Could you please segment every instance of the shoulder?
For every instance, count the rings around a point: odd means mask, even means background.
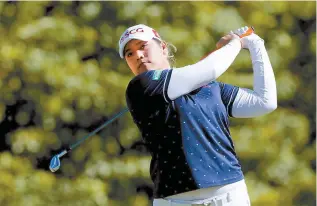
[[[218,88],[222,95],[227,94],[234,92],[234,93],[238,91],[239,89],[239,87],[229,84],[219,81],[214,81],[211,83],[209,83],[215,86],[212,86]]]
[[[236,87],[236,86],[229,84],[219,81],[214,81],[210,84],[214,83],[212,84],[215,84],[221,88],[219,89],[224,89],[230,87]]]
[[[216,87],[214,86],[218,87],[222,87],[224,83],[214,80],[215,81],[212,81],[207,85],[211,86]]]
[[[126,91],[126,94],[133,93],[140,91],[142,91],[150,87],[151,86],[156,86],[156,84],[161,83],[172,69],[165,69],[161,70],[152,70],[144,72],[136,76],[128,83]]]

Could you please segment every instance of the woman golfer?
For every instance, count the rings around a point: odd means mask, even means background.
[[[229,117],[244,118],[256,117],[273,111],[277,106],[277,99],[275,78],[263,40],[247,27],[243,27],[221,38],[217,45],[221,48],[210,54],[200,61],[194,64],[179,68],[172,68],[171,61],[171,55],[168,45],[155,30],[145,25],[140,24],[129,28],[123,33],[119,41],[119,54],[126,62],[135,76],[129,83],[126,93],[126,101],[134,121],[140,130],[146,146],[151,154],[150,174],[154,185],[154,206],[179,206],[204,205],[223,206],[227,205],[238,206],[248,206],[250,202],[242,170],[237,156],[229,129]],[[218,77],[226,71],[240,51],[242,47],[250,51],[254,75],[254,81],[253,90],[246,89],[216,81]]]

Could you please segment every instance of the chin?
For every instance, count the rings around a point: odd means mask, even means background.
[[[155,70],[155,69],[144,67],[142,67],[138,69],[138,73],[140,74],[148,71]]]
[[[136,75],[139,75],[147,71],[150,71],[148,69],[140,68],[139,68],[134,72],[132,72]]]
[[[136,72],[137,74],[138,75],[148,71],[154,70],[158,70],[159,68],[152,67],[151,65],[145,65],[141,66],[140,68],[138,68]]]

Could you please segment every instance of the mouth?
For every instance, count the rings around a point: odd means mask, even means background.
[[[146,62],[141,62],[138,67],[140,70],[141,66],[145,65]]]

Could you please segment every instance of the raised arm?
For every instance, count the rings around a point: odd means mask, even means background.
[[[253,34],[248,37],[245,37],[245,42],[242,41],[246,48],[248,48],[250,52],[253,68],[254,76],[253,90],[248,89],[244,88],[240,88],[234,101],[232,109],[232,116],[237,117],[244,118],[260,116],[271,112],[277,108],[277,99],[276,84],[274,75],[272,67],[266,49],[264,45],[264,41],[260,37],[255,34]]]
[[[209,83],[217,78],[226,71],[233,62],[240,51],[241,47],[240,39],[238,36],[234,35],[233,39],[227,44],[225,46],[210,54],[202,60],[195,64],[187,66],[181,68],[173,69],[168,87],[167,94],[170,99],[173,100],[198,88]]]

